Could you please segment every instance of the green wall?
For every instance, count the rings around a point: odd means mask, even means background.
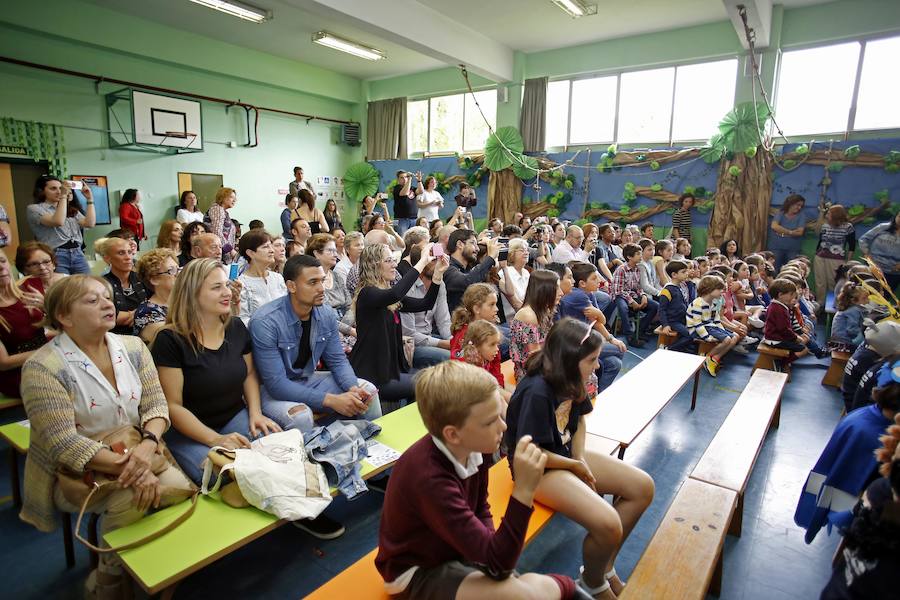
[[[277,189],[288,187],[294,165],[302,165],[308,177],[342,175],[347,166],[361,159],[363,150],[338,144],[339,126],[264,112],[260,114],[258,148],[241,148],[247,137],[243,109],[226,112],[223,104],[202,102],[204,153],[165,155],[109,149],[104,132],[108,128],[103,94],[120,89],[121,85],[100,84],[98,93],[92,81],[0,63],[0,116],[64,125],[69,174],[104,175],[109,178],[112,214],[117,214],[119,193],[129,187],[139,188],[144,195],[143,205],[148,235],[155,236],[161,221],[172,216],[171,207],[177,203],[177,172],[223,174],[225,184],[238,190],[238,202],[232,215],[244,223],[260,217],[271,231],[280,231],[279,216],[283,199]],[[48,20],[37,16],[36,3],[17,3],[0,18],[0,55],[49,65],[215,97],[240,100],[252,104],[340,119],[359,118],[362,81],[135,19],[88,4],[53,1],[41,3],[40,14],[56,11],[54,30],[53,36],[27,26],[46,27]],[[116,217],[111,226],[99,226],[86,236],[89,242],[118,226]],[[83,32],[85,40],[65,36]],[[236,141],[238,148],[229,148],[229,141]]]

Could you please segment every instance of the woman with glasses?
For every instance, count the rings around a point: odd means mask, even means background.
[[[398,312],[421,312],[429,310],[434,306],[444,273],[450,264],[446,255],[437,260],[431,253],[432,244],[428,244],[421,252],[421,257],[394,286],[390,286],[397,274],[397,261],[387,244],[375,244],[365,247],[359,260],[359,281],[353,305],[357,326],[357,340],[350,355],[350,361],[357,376],[376,385],[382,403],[399,403],[403,400],[413,401],[415,397],[414,385],[411,374],[411,366],[404,353],[401,321]],[[436,261],[431,287],[423,298],[414,298],[405,296],[431,261]]]
[[[33,241],[19,245],[15,259],[15,267],[25,278],[19,282],[19,287],[26,292],[32,292],[40,294],[38,306],[43,307],[43,294],[53,284],[68,275],[56,272],[56,257],[52,249],[44,243]]]
[[[260,307],[271,301],[286,295],[287,289],[282,275],[271,270],[275,263],[276,258],[271,236],[262,229],[256,229],[248,232],[241,237],[238,244],[239,255],[247,261],[247,267],[238,279],[242,286],[240,297],[240,310],[239,315],[244,324],[248,323],[253,313]]]
[[[102,276],[111,284],[113,291],[113,299],[116,309],[116,325],[112,332],[119,335],[135,335],[134,320],[135,312],[138,306],[147,299],[147,293],[142,283],[133,270],[133,257],[129,240],[111,237],[98,239],[94,245],[96,253],[101,255],[110,268],[109,272]]]
[[[139,260],[136,266],[138,276],[147,290],[151,293],[150,297],[139,305],[135,312],[134,323],[135,331],[145,342],[149,343],[155,338],[156,334],[165,323],[170,296],[179,269],[176,257],[172,250],[165,248],[156,248],[143,255]]]

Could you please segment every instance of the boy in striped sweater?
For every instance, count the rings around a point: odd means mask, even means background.
[[[711,376],[715,377],[722,358],[737,345],[738,336],[726,330],[721,321],[720,312],[713,306],[725,291],[725,283],[720,277],[713,275],[706,275],[700,279],[697,291],[697,297],[688,308],[686,324],[688,329],[693,337],[703,341],[718,343],[707,356],[703,366]]]

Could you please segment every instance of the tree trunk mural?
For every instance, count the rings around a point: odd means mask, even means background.
[[[715,194],[715,203],[708,230],[708,247],[719,247],[725,240],[735,239],[738,243],[742,253],[747,254],[765,249],[772,188],[772,177],[773,161],[769,152],[758,152],[750,159],[744,153],[736,154],[731,161],[721,160],[718,177],[718,188]],[[733,165],[742,171],[737,175],[732,175],[729,170]]]
[[[488,184],[488,219],[499,218],[505,223],[512,223],[515,213],[522,211],[522,197],[523,187],[520,179],[516,177],[511,169],[508,168],[498,172],[492,172]]]

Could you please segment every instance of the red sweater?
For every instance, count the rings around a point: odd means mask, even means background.
[[[138,241],[145,239],[145,232],[142,213],[138,207],[133,203],[128,202],[120,205],[119,213],[120,219],[120,226],[125,229],[132,231],[135,235]]]
[[[451,359],[463,361],[467,360],[462,354],[462,342],[468,329],[468,324],[466,324],[451,337],[450,344]],[[486,364],[480,365],[486,370],[494,376],[501,388],[505,388],[505,380],[502,372],[500,352],[492,360]]]
[[[798,338],[797,334],[792,331],[791,323],[790,308],[774,299],[767,308],[764,332],[764,337],[769,340],[795,342]]]
[[[532,509],[511,498],[500,528],[495,532],[487,496],[489,471],[493,458],[487,454],[477,473],[461,480],[450,462],[427,434],[404,453],[393,468],[381,516],[378,554],[374,563],[385,581],[392,582],[411,567],[432,568],[453,560],[458,560],[485,565],[494,573],[512,571],[522,550]]]

